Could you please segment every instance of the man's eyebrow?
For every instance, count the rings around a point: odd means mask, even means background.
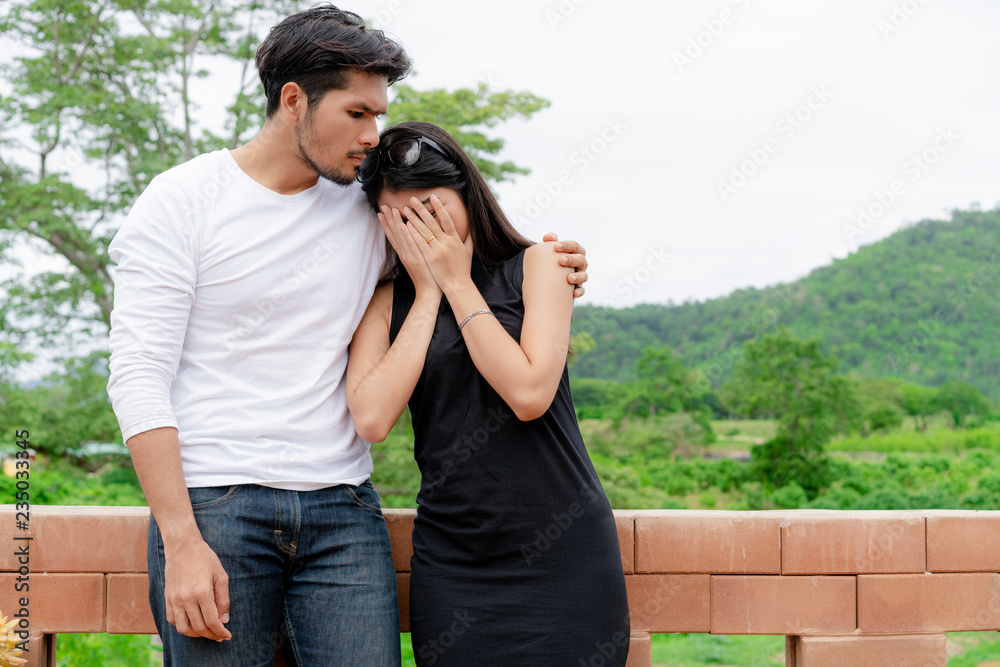
[[[359,101],[354,104],[356,108],[360,109],[365,112],[374,116],[380,116],[386,113],[386,108],[376,108],[369,106],[366,102]]]

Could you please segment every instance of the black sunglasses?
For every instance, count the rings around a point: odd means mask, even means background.
[[[433,140],[422,137],[401,139],[385,147],[377,147],[368,151],[367,156],[356,172],[356,181],[365,183],[377,174],[381,165],[381,160],[383,153],[389,163],[397,167],[404,168],[412,166],[418,161],[421,153],[421,146],[425,144],[438,152],[445,157],[450,159],[447,153]]]

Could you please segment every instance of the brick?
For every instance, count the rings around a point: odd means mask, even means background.
[[[383,511],[390,538],[394,568],[396,572],[410,572],[410,559],[412,555],[412,533],[415,516],[415,510],[395,509],[385,509]]]
[[[23,667],[56,667],[56,647],[58,635],[50,634],[41,634],[37,635],[33,635],[29,638],[28,651],[22,653],[19,657],[28,661]]]
[[[769,576],[732,576],[718,575],[712,577],[711,604],[711,632],[715,634],[841,634],[853,632],[856,628],[856,593],[855,578],[847,576],[813,577]]]
[[[636,573],[733,573],[780,574],[781,566],[780,517],[766,513],[728,512],[693,512],[680,510],[675,511],[641,512],[636,514]]]
[[[107,579],[107,596],[106,629],[107,633],[132,634],[153,634],[157,632],[148,600],[148,576],[144,574],[108,574]]]
[[[793,516],[782,521],[781,551],[782,573],[786,575],[880,573],[921,573],[925,571],[925,522],[923,517],[909,514],[873,512],[860,516],[856,512],[848,516],[834,512],[818,516],[811,512],[800,517]]]
[[[627,659],[625,667],[652,667],[651,642],[651,637],[647,632],[639,635],[632,635],[630,643],[629,653]]]
[[[932,513],[927,517],[927,570],[931,572],[1000,572],[1000,512],[983,513],[952,515]]]
[[[966,574],[868,575],[858,575],[858,625],[863,634],[935,633],[957,631],[997,630],[1000,625],[1000,575],[993,573],[970,573]]]
[[[631,512],[615,511],[615,517],[619,542],[621,553],[622,567],[625,574],[631,574],[635,572],[635,514]]]
[[[397,582],[400,628],[400,632],[410,632],[409,619],[409,585],[410,573],[397,573]]]
[[[946,637],[942,634],[932,635],[887,636],[865,637],[853,636],[847,637],[801,636],[795,638],[795,667],[880,667],[891,665],[895,667],[947,667]]]
[[[16,592],[15,585],[18,574],[0,574],[0,609],[8,618],[20,608],[19,598],[28,597],[30,632],[40,634],[65,632],[72,633],[105,632],[105,575],[95,573],[76,574],[60,573],[51,574],[41,573],[31,573],[29,582],[30,588],[27,592]]]
[[[681,575],[654,575],[637,574],[625,576],[632,632],[708,632],[710,628],[710,576],[701,574]]]
[[[30,543],[30,564],[33,572],[124,572],[143,573],[147,571],[146,550],[149,510],[145,507],[105,507],[37,506],[31,509],[30,534],[33,538]],[[7,544],[13,543],[13,536],[29,534],[14,530],[14,506],[4,506],[0,511],[0,540]],[[13,571],[18,568],[13,548],[0,551],[0,571]]]

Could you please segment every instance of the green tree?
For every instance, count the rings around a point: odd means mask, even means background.
[[[938,394],[937,389],[910,383],[903,383],[900,388],[903,400],[902,406],[906,414],[914,419],[915,427],[922,432],[926,430],[932,417],[939,411]]]
[[[153,176],[204,151],[243,144],[263,124],[263,96],[253,63],[256,46],[263,33],[283,16],[310,3],[281,0],[263,5],[255,0],[156,0],[118,3],[99,0],[16,0],[3,4],[0,25],[4,36],[21,43],[23,55],[3,57],[0,72],[10,92],[0,100],[0,262],[15,266],[27,247],[61,260],[62,268],[25,277],[19,275],[1,284],[0,329],[7,340],[52,339],[68,335],[104,337],[109,324],[113,298],[107,247],[126,210]],[[500,180],[528,170],[511,163],[489,161],[504,143],[486,132],[508,118],[528,117],[549,103],[527,92],[492,91],[482,84],[473,89],[419,91],[407,85],[397,88],[393,121],[417,118],[443,124],[470,151],[488,179]],[[237,66],[239,81],[220,81],[218,105],[227,105],[223,131],[199,122],[201,104],[192,97],[192,82],[223,66]],[[103,182],[93,186],[93,176],[99,174]]]
[[[859,412],[854,383],[836,372],[838,363],[835,357],[823,352],[819,338],[801,339],[783,329],[748,342],[743,347],[743,356],[736,365],[733,379],[722,388],[723,402],[748,416],[777,418],[777,434],[770,441],[754,447],[752,455],[757,468],[764,478],[776,487],[795,482],[813,497],[828,481],[824,446],[835,433],[845,430],[857,420]]]
[[[592,418],[596,419],[615,418],[615,406],[621,402],[623,385],[613,381],[594,378],[579,378],[571,376],[572,395],[578,418],[583,419]]]
[[[85,357],[64,360],[64,370],[48,375],[44,380],[29,387],[21,387],[12,382],[3,383],[0,401],[0,422],[16,428],[30,429],[32,448],[41,453],[74,458],[80,445],[90,442],[121,442],[121,433],[106,392],[107,378],[107,353],[99,352]]]
[[[108,246],[129,207],[155,175],[202,152],[241,145],[261,129],[265,104],[253,60],[258,42],[269,27],[286,15],[312,4],[291,0],[263,4],[255,0],[160,0],[117,2],[98,0],[14,0],[0,4],[0,32],[20,45],[16,54],[0,55],[0,126],[0,265],[21,266],[23,256],[48,255],[59,267],[45,272],[21,271],[0,284],[0,355],[9,370],[25,358],[14,353],[39,345],[70,347],[106,339],[114,297]],[[83,441],[120,439],[106,396],[106,364],[100,354],[66,362],[66,371],[27,391],[8,380],[0,404],[5,423],[31,423],[41,449],[58,454]],[[397,88],[394,122],[414,118],[438,123],[453,132],[490,180],[508,179],[528,169],[509,163],[489,160],[504,144],[488,130],[507,119],[530,116],[549,103],[527,92],[493,91],[481,85],[449,92],[441,90],[421,92],[407,85]],[[239,80],[221,78],[215,99],[195,100],[191,84],[215,70],[235,67]],[[225,106],[225,118],[217,127],[203,123],[202,106]]]
[[[974,387],[969,383],[956,380],[951,380],[941,385],[938,389],[936,402],[939,409],[947,411],[951,417],[954,428],[964,428],[968,419],[972,417],[983,417],[989,414],[990,408],[989,401]]]
[[[644,349],[636,363],[638,379],[620,385],[617,404],[610,407],[608,412],[618,425],[625,417],[639,417],[653,419],[664,415],[686,412],[702,432],[701,442],[706,445],[714,441],[714,434],[711,427],[713,400],[714,395],[708,382],[700,372],[686,369],[671,348],[651,346]]]
[[[627,414],[653,417],[660,413],[681,412],[690,392],[693,379],[691,371],[687,370],[669,347],[647,347],[642,353],[636,363],[639,379],[626,386],[622,409]]]
[[[433,123],[443,128],[461,144],[486,179],[496,181],[512,180],[514,175],[531,173],[528,169],[508,161],[498,162],[488,158],[502,150],[504,143],[502,138],[488,136],[483,130],[515,117],[528,118],[538,111],[549,106],[549,102],[526,91],[494,91],[485,83],[480,82],[475,88],[460,88],[450,92],[444,89],[419,91],[407,84],[397,84],[394,88],[394,97],[386,117],[391,125],[407,121],[424,121]]]
[[[905,398],[902,388],[902,381],[894,378],[858,378],[856,381],[858,401],[862,410],[861,430],[864,435],[874,432],[895,430],[901,426],[904,414]]]

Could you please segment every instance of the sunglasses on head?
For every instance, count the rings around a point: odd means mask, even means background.
[[[448,154],[432,139],[421,137],[401,139],[384,147],[379,146],[368,151],[367,156],[358,169],[356,175],[356,180],[362,183],[366,182],[377,174],[381,166],[383,157],[390,164],[396,167],[405,168],[412,166],[418,161],[421,153],[421,146],[425,144],[447,158]]]

